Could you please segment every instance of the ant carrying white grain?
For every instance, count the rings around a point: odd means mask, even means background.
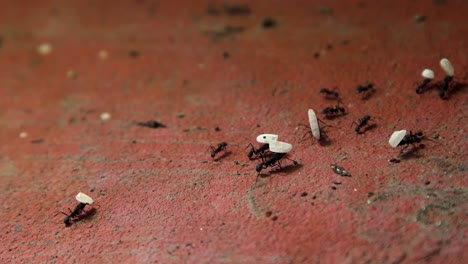
[[[282,169],[281,163],[281,159],[285,158],[292,161],[294,165],[298,165],[297,161],[290,159],[286,157],[287,153],[291,151],[292,149],[292,145],[288,143],[284,142],[276,141],[270,141],[269,145],[269,149],[273,154],[270,158],[266,159],[263,155],[261,155],[262,161],[261,163],[257,164],[256,168],[255,168],[258,174],[257,175],[257,179],[263,169],[265,169],[269,167],[277,167],[281,169]]]
[[[83,212],[86,205],[90,205],[94,202],[92,198],[89,196],[81,192],[79,192],[75,197],[76,199],[79,203],[72,212],[69,208],[70,213],[69,214],[62,212],[58,212],[63,214],[66,216],[63,221],[66,226],[70,226],[73,222],[78,220],[80,218],[80,214]]]
[[[247,155],[249,159],[257,158],[265,152],[269,150],[269,143],[278,139],[278,135],[274,134],[262,134],[258,136],[257,137],[256,141],[263,144],[258,148],[255,148],[252,143],[250,143],[246,146],[251,148]]]
[[[319,122],[320,122],[324,123],[319,119],[318,119],[316,114],[314,110],[309,108],[308,113],[309,126],[302,124],[297,124],[303,126],[310,129],[310,131],[307,131],[303,136],[300,142],[301,142],[307,139],[306,136],[307,134],[311,135],[311,137],[315,138],[319,143],[323,143],[327,142],[327,136],[325,130],[324,132],[324,128],[329,126],[320,127]]]
[[[444,99],[448,97],[448,95],[449,89],[453,80],[454,72],[454,68],[450,61],[448,59],[444,58],[440,60],[440,65],[446,74],[445,78],[444,78],[442,86],[440,90],[439,91],[439,97],[443,98]]]
[[[413,145],[413,150],[417,150],[418,146],[415,145],[418,144],[424,139],[424,135],[422,131],[418,131],[414,134],[411,130],[407,136],[406,134],[407,130],[401,130],[399,131],[395,131],[391,136],[389,140],[389,144],[393,147],[404,146],[399,153],[403,153],[404,150],[411,145],[412,147]]]
[[[429,83],[433,80],[435,76],[434,72],[430,69],[424,69],[421,74],[421,75],[424,79],[422,83],[417,86],[416,91],[417,94],[421,94],[426,91],[429,87],[428,88]]]

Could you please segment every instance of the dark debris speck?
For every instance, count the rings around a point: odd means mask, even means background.
[[[415,14],[413,18],[414,22],[418,23],[422,23],[426,21],[426,17],[425,16],[420,14]]]
[[[133,50],[129,51],[129,56],[132,58],[136,58],[140,56],[140,52],[136,50]]]
[[[278,216],[274,216],[271,218],[272,221],[276,221],[278,218]]]
[[[302,192],[301,195],[301,197],[304,197],[308,195],[308,193],[306,192]]]
[[[31,143],[36,144],[44,142],[44,139],[40,138],[35,139],[31,140]]]
[[[275,27],[277,24],[276,20],[275,20],[272,18],[265,18],[262,22],[262,27],[265,29],[267,29]]]
[[[166,128],[166,125],[158,121],[152,120],[144,122],[137,122],[136,124],[139,126],[147,127],[152,128]]]
[[[267,211],[265,214],[266,217],[270,217],[272,215],[272,211]]]

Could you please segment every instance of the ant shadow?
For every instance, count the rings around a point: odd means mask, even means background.
[[[338,118],[343,117],[347,115],[347,113],[340,113],[342,114],[326,115],[323,117],[328,120],[333,120]]]
[[[93,219],[97,212],[97,209],[93,207],[86,211],[84,209],[82,213],[76,217],[75,218],[73,221],[74,223],[82,221],[88,221]]]
[[[270,170],[268,174],[264,174],[260,173],[257,177],[258,178],[268,178],[280,173],[284,173],[288,174],[293,172],[303,167],[303,165],[298,163],[294,164],[295,163],[286,166],[282,166],[281,168],[278,168]]]
[[[449,90],[444,99],[448,99],[453,95],[463,91],[468,87],[468,83],[464,82],[454,82],[451,86]]]
[[[220,161],[220,160],[228,157],[232,155],[232,152],[230,151],[225,151],[227,152],[223,152],[223,154],[213,159],[213,161]]]
[[[375,124],[372,124],[365,126],[363,130],[357,133],[358,134],[364,134],[368,131],[370,131],[375,130],[378,126],[378,125],[374,123]]]
[[[424,149],[426,145],[422,144],[417,145],[419,146],[415,146],[410,149],[406,151],[404,150],[406,149],[402,149],[399,155],[399,157],[403,160],[417,159],[422,157],[423,155],[422,156],[419,152],[420,149]]]

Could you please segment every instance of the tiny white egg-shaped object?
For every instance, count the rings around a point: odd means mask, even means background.
[[[429,69],[424,69],[421,74],[423,78],[428,79],[433,79],[435,77],[434,72],[433,70]]]
[[[308,110],[308,114],[309,122],[310,126],[313,137],[315,137],[318,141],[320,138],[320,130],[316,114],[315,113],[312,109],[310,109]]]
[[[274,134],[260,134],[262,135],[258,135],[256,139],[258,143],[269,143],[278,139],[278,135]]]
[[[111,117],[111,115],[107,112],[105,112],[101,114],[100,117],[102,121],[106,121],[110,119]]]
[[[399,146],[398,145],[402,140],[405,136],[406,134],[406,130],[402,130],[398,131],[394,131],[389,140],[389,144],[393,147]]]
[[[292,145],[288,143],[279,141],[271,141],[269,144],[269,149],[271,152],[278,153],[285,153],[289,152],[292,148]]]
[[[444,58],[440,60],[440,65],[445,72],[448,76],[453,76],[454,74],[454,69],[451,63],[448,59]]]
[[[79,192],[76,196],[76,200],[81,203],[90,204],[94,203],[93,202],[93,199],[89,196],[81,192]]]

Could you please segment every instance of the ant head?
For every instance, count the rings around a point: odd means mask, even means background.
[[[263,168],[263,163],[260,163],[256,165],[256,168],[255,168],[258,173],[260,173],[260,172]]]
[[[320,91],[320,93],[324,93],[328,91],[328,89],[326,88],[321,88]]]
[[[368,120],[372,118],[368,115],[365,115],[363,118],[363,120]]]
[[[225,147],[227,146],[227,143],[226,142],[222,142],[221,141],[220,146]]]
[[[415,135],[420,137],[423,136],[423,132],[420,130],[416,132]]]
[[[212,152],[211,153],[211,157],[214,158],[216,154],[214,151]]]
[[[66,216],[63,221],[64,223],[67,227],[71,225],[72,225],[72,224],[71,220],[69,216]]]

